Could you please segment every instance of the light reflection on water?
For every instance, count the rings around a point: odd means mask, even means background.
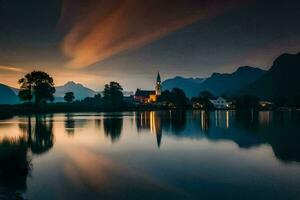
[[[122,199],[143,198],[147,199],[160,198],[172,199],[176,198],[207,199],[300,199],[300,193],[300,120],[299,113],[284,112],[280,113],[266,112],[252,113],[244,115],[230,111],[224,111],[206,112],[202,111],[184,112],[166,112],[152,111],[152,112],[56,114],[52,115],[16,117],[0,121],[0,200],[2,190],[5,197],[20,192],[29,199],[86,199],[113,198]],[[28,171],[20,169],[19,165],[24,166],[30,166]],[[13,141],[8,146],[7,141]]]

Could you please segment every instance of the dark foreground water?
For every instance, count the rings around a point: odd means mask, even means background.
[[[31,200],[66,199],[210,199],[300,199],[300,113],[283,112],[279,113],[265,112],[243,115],[228,111],[219,111],[207,113],[199,111],[197,112],[154,112],[130,113],[58,114],[41,116],[21,117],[0,120],[0,199],[26,198]]]

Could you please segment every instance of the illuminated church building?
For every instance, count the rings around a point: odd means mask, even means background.
[[[160,96],[162,92],[161,79],[159,72],[158,72],[156,80],[155,90],[145,90],[137,89],[135,94],[134,97],[135,100],[145,104],[150,103],[154,103],[156,102],[158,97]]]

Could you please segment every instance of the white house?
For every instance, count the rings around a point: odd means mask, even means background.
[[[214,106],[216,109],[226,109],[230,107],[230,102],[229,102],[225,99],[221,97],[218,97],[218,98],[214,100],[210,100],[210,101]]]

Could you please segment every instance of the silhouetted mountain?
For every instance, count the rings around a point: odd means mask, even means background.
[[[175,87],[180,88],[184,90],[188,97],[198,96],[200,92],[207,90],[208,91],[217,96],[218,96],[224,93],[231,94],[237,91],[255,81],[263,75],[265,71],[259,68],[250,67],[248,66],[238,68],[234,73],[223,73],[225,74],[217,73],[213,73],[209,78],[205,79],[190,79],[192,78],[187,79],[180,77],[176,77],[172,79],[169,79],[163,82],[163,89],[171,89]]]
[[[14,104],[19,103],[19,99],[17,95],[10,89],[11,88],[5,85],[1,84],[0,85],[0,104]]]
[[[217,96],[218,96],[224,93],[229,94],[231,94],[252,83],[262,76],[265,72],[265,71],[259,68],[250,67],[248,66],[243,66],[245,67],[240,67],[234,72],[230,74],[231,73],[223,73],[225,74],[216,73],[212,74],[212,76],[202,83],[199,89],[200,92],[206,90]]]
[[[68,92],[73,92],[75,96],[75,99],[79,100],[83,99],[87,97],[93,97],[96,93],[96,92],[88,88],[83,86],[82,84],[76,83],[72,81],[68,82],[65,85],[56,87],[56,91],[54,95],[56,98],[57,101],[58,99],[62,100],[61,97],[64,97],[65,93]]]
[[[164,90],[171,90],[174,88],[179,88],[185,91],[186,95],[190,97],[190,96],[194,96],[195,92],[199,86],[205,79],[199,78],[185,78],[178,76],[177,76],[174,78],[168,79],[163,82],[162,85]]]
[[[269,71],[257,80],[251,84],[247,86],[241,90],[240,94],[251,94],[256,95],[262,98],[270,99],[282,96],[285,97],[293,97],[300,94],[300,83],[299,79],[300,71],[300,53],[296,54],[283,54],[274,61],[272,66]]]

